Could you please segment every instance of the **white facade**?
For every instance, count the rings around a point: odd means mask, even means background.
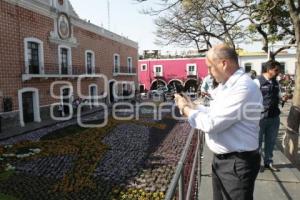
[[[251,70],[255,70],[258,75],[262,74],[261,73],[262,67],[262,63],[266,62],[268,60],[267,55],[242,55],[240,56],[239,57],[239,63],[241,67],[245,69],[245,66],[251,64]],[[280,54],[275,57],[275,60],[279,62],[285,66],[284,68],[285,74],[295,75],[296,63],[296,55],[294,54]]]

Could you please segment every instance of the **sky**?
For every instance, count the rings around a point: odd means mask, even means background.
[[[169,47],[161,47],[154,44],[155,39],[155,35],[154,33],[156,29],[154,22],[155,17],[152,17],[148,15],[142,14],[141,11],[152,5],[150,2],[146,3],[138,3],[133,0],[74,0],[70,0],[71,4],[72,4],[74,9],[81,19],[91,20],[89,21],[94,24],[102,27],[120,35],[127,37],[130,39],[139,43],[139,51],[149,49],[151,50],[164,48],[165,50]],[[110,29],[108,26],[108,1],[110,2]]]
[[[122,36],[127,37],[132,40],[138,42],[139,46],[139,53],[141,53],[145,50],[179,51],[183,49],[175,45],[171,46],[159,46],[155,44],[155,35],[156,27],[154,23],[154,19],[158,16],[151,16],[143,14],[142,11],[144,9],[148,9],[151,7],[155,7],[160,0],[151,0],[142,3],[138,3],[134,0],[70,0],[70,1],[79,17],[82,19],[90,20],[90,22],[94,24],[102,27]],[[257,42],[253,44],[238,44],[239,47],[245,49],[249,51],[261,51],[261,44]],[[108,26],[108,3],[109,1],[110,19],[110,26]]]

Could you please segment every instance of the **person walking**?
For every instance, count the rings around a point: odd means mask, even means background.
[[[252,200],[253,196],[255,181],[260,168],[260,154],[258,149],[259,133],[259,124],[262,108],[262,96],[260,90],[253,81],[238,64],[238,57],[234,49],[224,44],[220,44],[213,47],[207,52],[206,63],[212,75],[220,85],[214,90],[214,98],[210,103],[210,107],[192,105],[187,98],[176,94],[175,99],[176,104],[183,115],[187,116],[191,126],[201,130],[205,133],[206,143],[209,148],[214,154],[212,164],[212,174],[213,200]]]
[[[265,168],[269,169],[273,171],[278,171],[280,170],[273,166],[273,152],[277,137],[280,123],[280,117],[279,119],[280,111],[279,107],[280,99],[280,89],[278,81],[276,79],[277,75],[279,74],[280,64],[279,62],[270,60],[263,65],[262,71],[262,75],[258,77],[254,81],[260,89],[263,97],[263,103],[264,109],[262,113],[262,118],[260,121],[259,143],[259,147],[262,148],[262,143],[264,139],[264,155],[263,157],[264,161],[264,165],[261,169],[261,172],[263,172]]]

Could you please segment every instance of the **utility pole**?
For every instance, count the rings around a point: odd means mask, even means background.
[[[108,20],[108,30],[110,30],[110,0],[107,0],[107,6]]]

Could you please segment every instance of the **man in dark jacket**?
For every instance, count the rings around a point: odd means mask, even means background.
[[[259,146],[261,149],[263,138],[264,140],[264,167],[262,167],[262,171],[267,168],[273,171],[280,171],[273,166],[273,152],[277,137],[280,123],[280,117],[279,119],[280,111],[279,107],[280,99],[280,90],[278,82],[276,80],[276,76],[278,75],[280,67],[280,63],[276,61],[269,61],[264,64],[262,71],[262,75],[258,77],[254,80],[259,87],[262,93],[264,110],[262,114],[262,118],[260,122],[260,131]]]

